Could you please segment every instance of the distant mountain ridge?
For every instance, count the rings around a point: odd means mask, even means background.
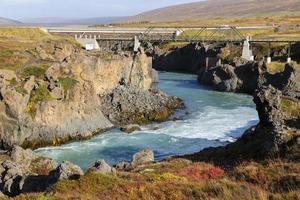
[[[172,6],[161,8],[154,10],[142,13],[132,17],[127,18],[126,21],[150,21],[154,22],[167,21],[174,21],[190,19],[199,19],[215,17],[229,17],[251,15],[263,15],[281,12],[300,12],[300,0],[206,0],[208,1],[203,1]]]
[[[6,18],[0,17],[0,26],[6,26],[13,25],[17,25],[21,24],[21,22],[14,20]]]
[[[45,17],[43,18],[37,18],[24,20],[23,22],[30,25],[47,25],[51,26],[64,25],[88,25],[103,24],[107,24],[123,20],[124,19],[128,17],[105,17],[85,18],[77,18],[79,19],[73,18],[63,18],[49,17]]]

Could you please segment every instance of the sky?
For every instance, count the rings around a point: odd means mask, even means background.
[[[144,11],[151,10],[157,8],[176,4],[193,2],[200,1],[198,0],[0,0],[0,16],[3,17],[19,20],[44,17],[74,18],[104,17],[107,16],[128,16],[137,14]]]

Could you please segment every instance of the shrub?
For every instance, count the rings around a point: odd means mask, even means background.
[[[284,112],[289,114],[294,117],[300,117],[300,103],[297,99],[287,98],[283,98],[281,102],[281,110]]]
[[[59,78],[59,82],[60,84],[64,89],[64,91],[67,91],[72,89],[78,82],[77,80],[73,78],[68,77],[66,78]]]
[[[268,71],[269,73],[274,74],[278,72],[284,71],[285,65],[285,63],[277,62],[272,62],[267,65]]]
[[[28,94],[27,89],[26,91],[23,87],[19,86],[15,88],[17,92],[23,95]]]
[[[17,78],[14,78],[9,81],[11,83],[8,85],[12,86],[16,86],[18,83],[16,79]]]
[[[44,65],[39,65],[41,66],[31,66],[24,68],[22,72],[21,71],[21,76],[24,78],[32,76],[35,76],[37,78],[43,78],[44,75],[48,66]]]
[[[182,177],[174,175],[175,174],[170,173],[166,172],[168,173],[159,174],[155,175],[151,177],[150,177],[149,181],[155,183],[153,184],[158,184],[162,182],[182,182],[186,181],[186,179]]]
[[[45,85],[40,85],[40,86],[31,92],[30,98],[26,107],[24,111],[25,112],[31,115],[32,118],[34,118],[36,114],[36,104],[39,102],[46,102],[51,100],[51,97],[47,88]]]
[[[218,167],[212,167],[214,166],[209,167],[199,164],[195,164],[188,167],[177,171],[176,174],[176,175],[185,177],[189,179],[189,180],[198,181],[213,179],[217,179],[221,178],[224,174],[224,170]]]

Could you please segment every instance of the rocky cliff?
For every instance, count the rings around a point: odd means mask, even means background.
[[[151,59],[146,56],[143,51],[135,55],[124,53],[120,54],[104,52],[95,52],[89,53],[85,51],[73,44],[53,42],[39,45],[35,49],[20,53],[27,61],[23,66],[14,71],[0,68],[0,132],[1,148],[9,148],[15,144],[27,147],[37,147],[47,145],[57,145],[73,139],[81,139],[90,137],[96,133],[113,127],[114,125],[107,117],[103,115],[102,110],[105,110],[102,104],[101,98],[118,86],[124,85],[134,91],[137,90],[147,91],[151,88],[153,69],[152,71]],[[166,101],[171,100],[165,95],[161,95]],[[149,91],[147,95],[156,95]],[[145,114],[149,110],[143,110]]]
[[[292,161],[299,160],[300,134],[299,128],[300,110],[300,101],[297,99],[283,95],[281,91],[271,86],[263,86],[254,92],[254,101],[256,105],[260,120],[259,124],[250,128],[235,142],[224,147],[212,148],[205,149],[198,153],[191,155],[183,156],[192,160],[197,160],[212,161],[221,164],[227,164],[237,163],[243,160],[248,160],[255,159],[253,160],[275,159],[279,158]]]
[[[261,86],[266,86],[271,85],[289,95],[296,97],[300,97],[300,74],[297,68],[296,64],[291,63],[286,65],[284,71],[273,74],[271,74],[268,72],[266,64],[263,62],[248,62],[242,59],[236,59],[233,65],[228,64],[220,65],[207,69],[202,68],[199,73],[198,80],[201,84],[210,85],[215,89],[220,91],[231,92],[238,92],[243,93],[254,94],[255,90]]]

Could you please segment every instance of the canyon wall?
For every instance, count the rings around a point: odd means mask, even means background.
[[[48,145],[58,145],[71,140],[88,138],[99,132],[112,128],[115,125],[102,113],[103,107],[101,102],[101,98],[110,94],[113,89],[121,85],[132,90],[145,91],[149,96],[156,95],[149,90],[152,83],[152,76],[155,72],[152,68],[151,58],[147,57],[142,50],[137,54],[125,53],[124,52],[119,54],[106,52],[87,52],[73,44],[52,42],[46,49],[44,44],[40,45],[30,52],[24,52],[24,55],[32,64],[26,66],[15,71],[3,69],[0,70],[0,145],[3,150],[11,147],[16,144],[26,147],[36,147]],[[162,98],[168,99],[168,97],[163,93]]]

